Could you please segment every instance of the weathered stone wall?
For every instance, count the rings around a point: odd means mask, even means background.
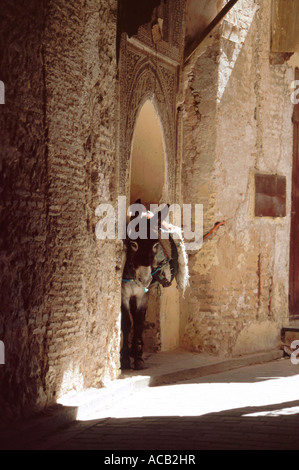
[[[275,347],[279,340],[279,328],[288,315],[288,286],[290,203],[292,156],[292,106],[289,87],[292,76],[288,65],[270,65],[270,2],[240,0],[214,33],[214,42],[196,62],[185,78],[186,93],[185,98],[183,186],[184,202],[202,203],[204,207],[204,234],[217,222],[225,220],[227,225],[220,228],[216,234],[205,242],[199,253],[190,256],[191,282],[188,298],[183,305],[183,320],[186,328],[181,344],[196,350],[206,350],[220,354],[242,354]],[[287,176],[287,217],[274,219],[254,217],[254,175],[257,172]]]
[[[41,330],[48,319],[49,312],[45,306],[45,298],[52,268],[49,259],[47,200],[48,181],[47,172],[47,157],[43,52],[42,46],[44,9],[42,2],[32,0],[23,5],[19,2],[5,1],[1,3],[0,54],[0,75],[5,85],[5,104],[0,107],[1,206],[0,291],[0,336],[5,345],[5,354],[6,364],[0,367],[0,408],[13,413],[33,405],[45,383],[45,350],[44,345],[45,329]]]
[[[101,242],[95,238],[95,208],[101,203],[115,200],[118,184],[116,150],[116,28],[117,2],[108,0],[27,2],[18,6],[16,2],[5,0],[0,7],[4,21],[1,25],[1,79],[6,85],[6,104],[1,107],[1,186],[2,190],[1,237],[1,303],[0,336],[6,347],[6,364],[0,368],[0,390],[1,402],[11,413],[52,403],[62,394],[70,390],[99,386],[118,375],[119,361],[120,254],[116,242]]]
[[[119,290],[116,280],[116,246],[114,240],[109,243],[95,240],[95,209],[99,203],[113,201],[117,187],[116,156],[115,138],[116,134],[116,55],[115,51],[116,25],[116,2],[89,1],[85,2],[61,2],[50,2],[45,40],[47,105],[47,119],[49,131],[49,153],[50,195],[49,214],[51,227],[52,255],[55,266],[49,297],[51,308],[51,317],[47,330],[47,342],[49,354],[49,366],[47,376],[47,384],[53,392],[64,393],[74,386],[79,387],[101,386],[106,378],[115,377],[118,363],[119,335],[117,324],[119,313]],[[59,391],[57,386],[58,374],[61,382]]]

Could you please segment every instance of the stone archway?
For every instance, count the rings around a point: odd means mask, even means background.
[[[151,204],[159,204],[167,202],[168,197],[167,158],[167,148],[165,141],[162,122],[159,115],[159,111],[152,99],[146,97],[137,114],[136,121],[132,138],[130,164],[130,201],[132,205],[139,197],[148,210]],[[178,347],[179,343],[180,314],[179,307],[179,296],[175,284],[167,289],[163,289],[158,286],[153,286],[150,290],[150,298],[146,318],[144,336],[145,352],[164,351]]]
[[[182,33],[176,22],[170,24],[163,8],[157,13],[159,18],[165,18],[163,39],[157,43],[153,44],[151,24],[138,28],[138,34],[131,37],[124,33],[120,34],[119,61],[119,123],[118,132],[119,174],[118,193],[126,196],[127,206],[140,198],[147,207],[151,203],[180,203],[181,159],[181,118],[178,111],[178,100],[181,55],[178,39]],[[144,334],[145,351],[152,352],[170,350],[179,346],[180,303],[179,292],[174,283],[171,287],[159,290],[155,287],[151,287],[150,300],[146,317],[146,324]],[[173,17],[180,19],[183,3],[172,0],[164,7],[176,13]]]

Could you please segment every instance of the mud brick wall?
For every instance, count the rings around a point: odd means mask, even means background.
[[[6,364],[0,368],[0,399],[2,407],[14,414],[51,404],[61,395],[71,390],[101,386],[118,375],[119,327],[119,279],[117,262],[119,255],[116,243],[97,241],[95,235],[95,208],[102,202],[113,201],[117,187],[115,123],[116,63],[115,52],[116,30],[116,2],[99,0],[81,1],[41,1],[30,0],[26,3],[4,0],[1,5],[0,58],[0,78],[6,85],[6,104],[0,107],[1,151],[1,215],[0,260],[1,296],[0,339],[5,342]]]
[[[190,254],[191,286],[189,297],[183,308],[186,323],[182,343],[187,347],[199,351],[204,350],[223,355],[238,355],[276,347],[279,343],[279,330],[288,315],[288,284],[291,172],[292,164],[292,105],[290,97],[290,84],[293,78],[293,73],[288,64],[272,65],[270,61],[270,35],[271,19],[270,2],[240,0],[214,32],[214,40],[203,55],[197,59],[185,79],[185,111],[184,130],[183,197],[186,202],[202,203],[204,207],[204,234],[213,227],[216,222],[226,220],[226,225],[204,243],[202,249],[196,254]],[[287,180],[287,216],[280,218],[258,218],[254,216],[254,201],[255,197],[254,176],[257,172],[285,176]]]
[[[52,269],[49,260],[47,201],[48,182],[47,171],[47,148],[46,139],[44,73],[42,44],[44,11],[42,2],[34,1],[26,2],[26,6],[21,2],[5,1],[1,3],[0,53],[0,76],[5,85],[5,105],[0,106],[0,151],[1,163],[0,184],[1,188],[0,255],[0,336],[5,345],[6,364],[0,368],[0,400],[1,408],[9,409],[7,402],[11,405],[11,413],[31,405],[38,396],[45,379],[45,324],[50,313],[45,306],[45,298]],[[38,327],[42,331],[39,335],[35,334]]]
[[[50,235],[52,243],[52,257],[55,267],[48,301],[51,307],[52,315],[48,330],[49,367],[47,375],[48,385],[53,392],[66,393],[71,386],[78,389],[102,385],[104,380],[116,376],[118,356],[118,330],[116,322],[119,307],[117,295],[119,288],[115,281],[115,241],[106,244],[95,239],[95,209],[99,203],[113,201],[117,184],[115,152],[115,90],[116,65],[115,60],[116,7],[111,11],[110,2],[95,1],[81,2],[49,2],[45,36],[47,116],[49,143],[49,201]],[[61,382],[57,388],[57,373]]]

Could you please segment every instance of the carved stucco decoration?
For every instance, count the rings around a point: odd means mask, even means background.
[[[169,203],[176,202],[176,195],[178,186],[180,162],[181,157],[178,150],[178,125],[177,102],[179,82],[184,43],[184,28],[185,0],[161,0],[159,5],[153,11],[151,21],[138,27],[138,33],[129,38],[125,32],[121,33],[120,42],[119,67],[119,157],[119,193],[129,197],[130,187],[130,163],[132,140],[139,111],[146,100],[151,98],[160,119],[163,131],[166,154],[166,171]],[[160,38],[153,33],[153,28],[158,25],[160,29]]]
[[[147,99],[152,100],[161,121],[164,136],[166,152],[166,160],[169,194],[169,198],[173,198],[175,182],[176,154],[176,106],[177,78],[178,68],[173,64],[168,63],[160,58],[135,46],[126,42],[122,47],[120,77],[120,191],[129,196],[130,158],[133,135],[138,114],[142,106]]]

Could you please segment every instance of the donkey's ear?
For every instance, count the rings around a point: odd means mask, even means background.
[[[130,244],[131,248],[134,252],[137,252],[138,250],[138,243],[134,241],[130,240]]]
[[[136,218],[136,211],[140,212],[139,213],[139,217],[141,217],[142,213],[146,211],[145,207],[142,205],[141,200],[139,197],[132,205],[130,205],[128,213],[130,220],[131,221]],[[132,213],[132,208],[134,208],[133,211]],[[135,212],[134,210],[135,208]]]
[[[167,216],[169,212],[169,204],[165,204],[162,210],[158,212],[158,229],[160,229],[162,225],[162,223],[165,219]]]
[[[154,244],[152,248],[152,249],[155,255],[156,254],[157,254],[159,247],[159,242],[158,242]]]
[[[160,209],[161,205],[158,210],[150,219],[150,238],[153,239],[157,239],[158,237],[159,230],[161,229],[163,221],[167,216],[169,211],[169,205],[165,204],[164,204],[162,208],[163,209]]]

